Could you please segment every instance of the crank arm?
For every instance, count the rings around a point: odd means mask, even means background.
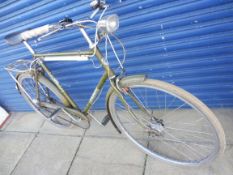
[[[89,120],[89,117],[85,115],[80,111],[76,109],[63,106],[64,105],[54,104],[53,104],[45,102],[40,102],[40,106],[42,107],[49,108],[56,110],[59,108],[63,109],[64,112],[71,118],[76,121],[77,121],[80,119],[73,116],[70,114],[69,115],[69,111],[71,111],[79,114],[83,120]]]
[[[60,108],[66,108],[64,106],[57,104],[53,104],[45,102],[39,102],[40,106],[43,107],[55,109]]]

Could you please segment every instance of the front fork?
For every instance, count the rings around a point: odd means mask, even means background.
[[[140,101],[131,89],[128,87],[121,88],[119,81],[120,83],[120,77],[116,77],[115,80],[115,84],[114,88],[116,92],[117,90],[118,96],[119,97],[120,97],[121,102],[128,108],[129,105],[128,104],[122,95],[122,94],[127,95],[128,95],[139,108],[141,110],[147,114],[150,115],[148,110],[145,107]]]
[[[119,99],[132,116],[135,120],[139,124],[144,128],[146,128],[150,127],[150,129],[154,129],[153,126],[157,124],[161,125],[163,127],[164,125],[162,120],[157,118],[150,113],[142,103],[140,100],[129,87],[122,85],[121,86],[121,81],[118,76],[117,78],[116,76],[114,83],[115,83],[114,86],[111,82],[113,90],[114,91],[118,94]],[[140,119],[135,115],[131,109],[130,105],[127,102],[124,97],[125,95],[129,96],[132,100],[137,106],[141,111],[149,117],[151,121],[148,121],[147,124]],[[139,83],[145,80],[147,78],[143,75],[138,75],[134,76],[126,77],[122,79],[124,85],[124,82],[126,80],[130,80],[135,81]],[[152,122],[155,122],[155,124],[152,124]],[[108,98],[110,98],[110,94]],[[120,88],[123,87],[125,88]]]

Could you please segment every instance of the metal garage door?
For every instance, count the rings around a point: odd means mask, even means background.
[[[233,106],[233,6],[233,2],[225,0],[204,0],[200,1],[192,0],[181,0],[177,1],[161,0],[110,0],[111,7],[108,13],[117,13],[120,17],[120,28],[117,33],[124,43],[127,50],[127,59],[125,64],[128,74],[145,73],[150,77],[164,80],[180,86],[196,95],[209,105],[225,107]],[[13,81],[3,69],[4,66],[13,61],[19,59],[30,59],[30,53],[21,45],[13,46],[9,46],[4,42],[4,38],[7,34],[28,29],[51,23],[54,23],[65,17],[70,17],[74,19],[86,18],[91,14],[88,0],[46,0],[42,1],[34,0],[9,0],[0,3],[0,104],[12,111],[30,110],[30,108],[18,94],[14,87]],[[58,62],[48,64],[52,71],[58,78],[63,86],[74,99],[83,106],[89,97],[102,72],[101,69],[94,69],[91,62],[68,62],[64,63]],[[84,41],[79,38],[80,34],[68,31],[59,35],[53,36],[39,43],[31,42],[37,51],[45,52],[49,51],[70,50],[84,46]],[[95,106],[96,109],[104,108],[104,96],[108,87],[105,87],[99,101]],[[110,55],[111,64],[116,66],[116,61],[112,55]]]

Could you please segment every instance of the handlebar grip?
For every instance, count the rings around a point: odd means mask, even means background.
[[[41,35],[49,32],[49,25],[45,25],[45,26],[40,27],[30,30],[26,31],[21,33],[22,40],[27,40]]]
[[[17,33],[13,33],[6,36],[5,39],[8,44],[13,45],[21,43],[22,41],[26,41],[27,40],[41,35],[49,32],[50,26],[51,25],[45,25],[41,27],[40,27],[30,30],[20,33],[19,32]]]

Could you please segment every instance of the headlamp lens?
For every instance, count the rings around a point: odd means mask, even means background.
[[[113,15],[112,15],[104,17],[99,21],[97,26],[98,28],[99,29],[107,33],[112,33],[116,31],[119,27],[119,19],[117,15],[115,14]]]

